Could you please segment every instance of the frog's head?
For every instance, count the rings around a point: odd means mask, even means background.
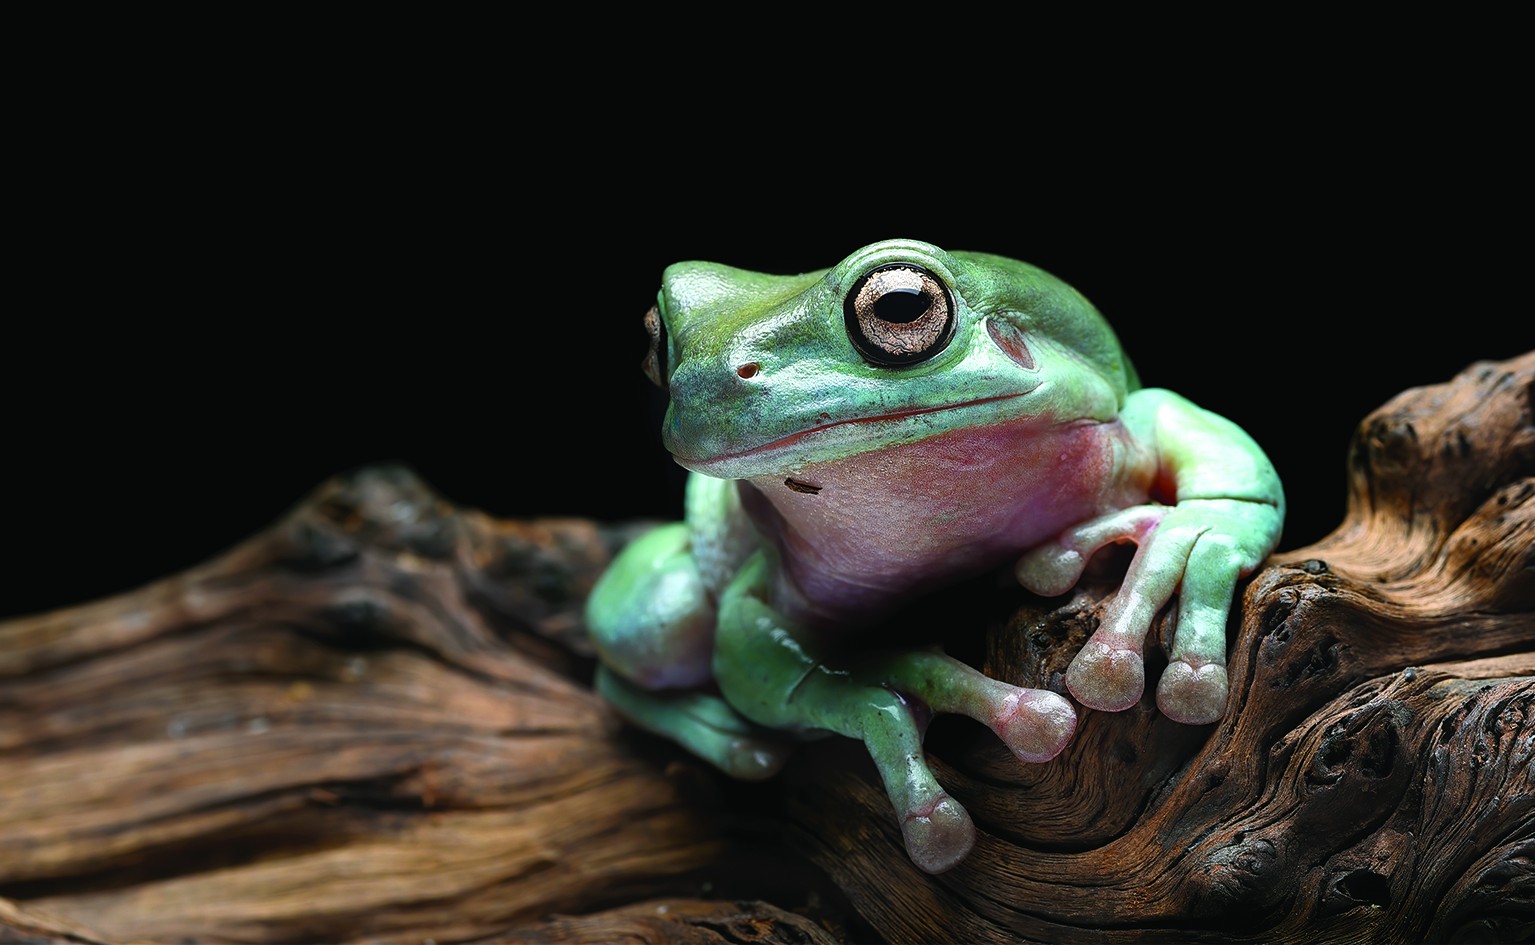
[[[645,372],[672,396],[664,426],[664,443],[683,466],[723,479],[792,474],[810,464],[914,441],[957,428],[993,425],[1030,416],[1051,423],[1112,420],[1137,381],[1108,324],[1082,296],[1061,281],[1028,264],[987,254],[946,252],[928,243],[893,239],[862,248],[829,270],[791,276],[767,275],[704,262],[679,263],[666,269],[656,305],[645,317],[653,341]]]

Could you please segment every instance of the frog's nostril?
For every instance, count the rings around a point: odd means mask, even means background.
[[[743,379],[749,379],[755,377],[758,373],[760,369],[760,365],[755,362],[748,362],[737,367],[736,372],[739,377]]]

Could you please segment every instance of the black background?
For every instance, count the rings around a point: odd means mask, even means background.
[[[639,323],[666,263],[696,257],[779,273],[825,267],[870,241],[900,236],[1025,258],[1076,285],[1108,316],[1148,385],[1170,387],[1244,425],[1273,456],[1291,501],[1285,548],[1317,540],[1342,517],[1348,440],[1360,417],[1407,386],[1443,382],[1476,358],[1504,358],[1535,347],[1523,285],[1527,250],[1506,234],[1526,226],[1524,173],[1502,127],[1446,107],[1426,117],[1414,105],[1385,116],[1345,107],[1326,114],[1263,102],[1244,120],[1218,111],[1175,125],[1103,118],[1078,131],[1018,120],[948,127],[941,113],[871,127],[858,115],[810,110],[798,120],[746,125],[657,96],[601,112],[590,101],[535,107],[521,93],[456,100],[369,87],[350,96],[299,96],[254,85],[227,96],[146,107],[142,96],[98,96],[76,125],[30,139],[25,241],[13,285],[13,336],[4,351],[6,545],[0,616],[44,610],[124,590],[203,561],[265,527],[331,474],[377,460],[408,463],[451,500],[504,516],[567,514],[612,519],[677,514],[682,477],[658,445],[659,396],[637,370],[645,339]]]

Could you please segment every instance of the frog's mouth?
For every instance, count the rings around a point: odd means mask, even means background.
[[[956,403],[906,409],[875,415],[832,420],[745,449],[701,457],[672,452],[678,463],[691,470],[720,478],[748,478],[766,474],[791,475],[811,463],[917,441],[962,426],[979,426],[996,420],[1000,412],[989,406],[1035,393],[1035,388]],[[941,427],[925,421],[930,416],[954,412],[973,412],[977,415],[973,424],[944,423]]]

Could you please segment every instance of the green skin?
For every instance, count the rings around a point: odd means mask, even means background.
[[[1088,708],[1117,712],[1137,703],[1145,691],[1142,648],[1154,617],[1176,596],[1176,630],[1156,695],[1161,712],[1182,723],[1210,724],[1224,712],[1226,624],[1236,584],[1275,549],[1285,507],[1279,479],[1259,447],[1238,427],[1166,390],[1141,388],[1108,323],[1072,288],[1024,262],[895,239],[862,248],[831,270],[778,277],[698,261],[670,266],[648,323],[654,344],[646,369],[672,396],[663,431],[667,448],[690,471],[685,521],[658,528],[626,547],[591,594],[586,616],[601,659],[597,687],[624,715],[741,778],[765,778],[779,770],[794,739],[834,732],[863,741],[882,776],[914,863],[934,874],[959,863],[975,842],[970,815],[934,780],[921,743],[931,712],[959,713],[985,723],[1023,762],[1044,762],[1062,751],[1076,729],[1076,710],[1063,695],[999,682],[934,649],[880,649],[877,622],[915,594],[1009,564],[1024,587],[1047,596],[1069,591],[1097,549],[1127,540],[1138,546],[1120,590],[1065,676],[1072,697]]]

